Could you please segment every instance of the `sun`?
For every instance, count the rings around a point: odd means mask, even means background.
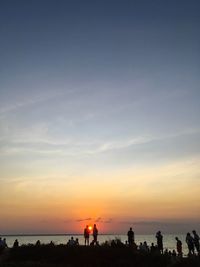
[[[90,232],[92,231],[92,227],[91,224],[88,228]]]

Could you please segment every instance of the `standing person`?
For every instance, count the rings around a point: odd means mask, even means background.
[[[94,240],[93,238],[94,244],[97,244],[98,228],[97,230],[96,224],[94,224],[93,229],[93,236]]]
[[[4,244],[2,238],[0,236],[0,252],[3,251],[4,247]]]
[[[3,246],[4,248],[8,248],[7,241],[6,243],[6,238],[4,238],[2,242],[3,242]]]
[[[178,256],[182,257],[182,244],[181,240],[178,239],[178,237],[175,237],[176,241],[177,241],[176,245]]]
[[[132,246],[134,242],[134,233],[132,229],[132,228],[131,226],[127,234],[128,238],[128,242],[129,246]]]
[[[200,247],[199,240],[200,240],[199,236],[196,232],[195,230],[192,231],[193,235],[193,239],[194,245],[198,253],[200,252]]]
[[[163,255],[163,237],[161,233],[161,231],[158,231],[156,234],[157,244],[158,249]]]
[[[75,241],[77,246],[79,246],[79,239],[77,237]]]
[[[17,239],[16,239],[13,244],[13,248],[18,248],[19,247],[19,243]]]
[[[86,225],[86,229],[85,227],[84,231],[85,245],[89,245],[89,235],[90,233],[88,225]]]
[[[190,256],[190,254],[194,254],[194,242],[193,237],[189,234],[191,233],[187,233],[186,238],[186,242],[188,246],[189,254]]]

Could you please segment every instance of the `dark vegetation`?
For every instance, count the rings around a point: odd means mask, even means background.
[[[1,255],[0,267],[56,267],[54,266],[62,267],[133,267],[200,267],[200,258],[196,256],[188,258],[180,258],[178,257],[174,258],[167,255],[162,255],[155,253],[142,253],[138,251],[134,251],[132,248],[123,246],[110,246],[106,245],[89,247],[83,246],[69,247],[65,245],[42,245],[38,246],[32,245],[24,245],[17,248],[7,249],[8,250]]]

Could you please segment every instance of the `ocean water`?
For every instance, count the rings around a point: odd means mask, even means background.
[[[79,240],[80,245],[84,245],[84,239],[83,235],[35,235],[30,236],[26,235],[15,235],[17,236],[11,235],[13,236],[0,236],[4,238],[6,238],[7,243],[10,248],[13,244],[15,239],[18,239],[20,245],[25,244],[35,244],[37,240],[40,240],[42,244],[47,244],[53,241],[56,245],[61,244],[66,244],[69,239],[73,236],[74,238],[78,238]],[[188,251],[187,246],[185,240],[185,235],[179,234],[175,235],[170,234],[166,235],[163,236],[163,241],[164,249],[167,249],[166,248],[170,250],[176,249],[176,242],[175,238],[177,235],[182,242],[183,246],[183,251],[184,255],[187,255]],[[153,243],[156,244],[156,240],[155,235],[135,235],[135,241],[138,246],[140,242],[142,242],[146,241],[149,246]],[[124,244],[127,239],[127,235],[99,235],[98,238],[99,243],[101,244],[107,240],[111,240],[116,238],[120,238],[123,243],[124,241]],[[92,240],[92,236],[90,239]]]

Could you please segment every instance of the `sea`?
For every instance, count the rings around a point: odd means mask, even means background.
[[[79,239],[79,243],[80,245],[84,245],[84,239],[83,235],[71,234],[67,234],[65,235],[5,235],[0,237],[5,238],[6,238],[6,240],[8,247],[12,247],[15,240],[18,239],[19,243],[19,245],[35,244],[38,239],[43,244],[47,244],[53,241],[55,245],[63,244],[67,244],[68,240],[73,236],[75,240],[77,238]],[[183,249],[183,254],[187,256],[188,252],[187,245],[185,241],[185,235],[181,234],[167,234],[163,236],[163,241],[164,249],[172,250],[176,249],[176,242],[175,238],[176,236],[182,241]],[[155,235],[135,235],[135,241],[137,245],[139,245],[141,241],[142,242],[146,241],[149,247],[152,243],[156,244],[156,240]],[[127,239],[126,235],[113,235],[106,234],[108,235],[99,235],[98,238],[100,245],[106,241],[112,240],[118,238],[124,243],[125,243]],[[92,236],[91,239],[92,241]]]

